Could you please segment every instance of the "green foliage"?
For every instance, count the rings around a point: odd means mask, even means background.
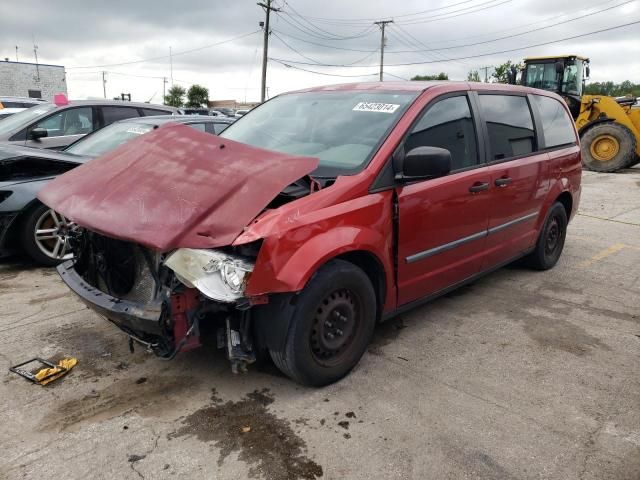
[[[630,95],[636,97],[640,97],[640,85],[627,80],[626,80],[618,84],[611,81],[590,83],[586,85],[584,93],[592,95],[603,95],[616,97]]]
[[[519,63],[512,63],[511,59],[508,61],[500,65],[494,67],[494,71],[492,75],[493,80],[498,83],[509,83],[509,72],[511,71],[511,67],[514,66],[518,72],[523,69],[523,64]]]
[[[477,82],[481,82],[479,72],[476,70],[472,70],[474,71],[469,71],[467,77],[467,81]]]
[[[208,106],[209,97],[209,93],[208,89],[204,87],[197,84],[193,84],[189,89],[187,93],[187,107],[198,108],[196,107]]]
[[[170,106],[177,107],[182,107],[184,103],[183,98],[186,94],[186,90],[182,87],[178,85],[173,85],[169,90],[167,94],[164,99],[165,104]]]
[[[440,73],[436,75],[417,75],[411,78],[410,80],[415,81],[422,81],[443,80],[449,80],[448,74],[443,72]]]

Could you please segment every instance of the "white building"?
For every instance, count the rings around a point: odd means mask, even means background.
[[[62,93],[67,94],[67,87],[64,66],[9,61],[5,59],[5,61],[0,61],[0,96],[16,96],[38,98],[52,101],[55,94]]]

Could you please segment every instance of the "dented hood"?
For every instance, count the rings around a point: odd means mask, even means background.
[[[230,244],[270,201],[288,185],[313,171],[319,161],[314,158],[293,156],[253,147],[198,131],[186,125],[168,124],[123,145],[55,179],[37,195],[41,201],[82,226],[110,237],[135,242],[163,252],[180,247],[211,248]]]

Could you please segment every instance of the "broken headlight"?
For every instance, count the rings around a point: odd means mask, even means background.
[[[242,257],[215,250],[182,248],[175,251],[168,256],[164,263],[169,268],[175,273],[179,281],[189,288],[196,288],[208,298],[224,302],[231,302],[244,296],[244,292],[249,276],[253,269],[253,263]]]

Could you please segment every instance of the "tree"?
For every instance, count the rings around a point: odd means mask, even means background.
[[[498,83],[509,83],[509,77],[512,67],[515,67],[516,71],[522,70],[523,66],[521,63],[516,64],[512,63],[510,59],[507,62],[500,65],[494,67],[494,71],[491,77]]]
[[[443,72],[440,73],[436,75],[417,75],[411,78],[412,81],[421,81],[442,80],[449,80],[448,74]]]
[[[187,95],[187,106],[190,107],[195,108],[204,106],[208,106],[209,97],[209,93],[208,89],[204,87],[197,84],[193,84],[189,89]]]
[[[479,82],[481,81],[480,78],[479,72],[476,70],[472,70],[474,71],[469,71],[467,77],[467,81]]]
[[[584,94],[613,96],[615,97],[630,95],[634,97],[640,96],[640,84],[635,84],[628,80],[626,80],[618,84],[611,81],[601,82],[594,82],[586,85]]]
[[[182,107],[184,102],[183,103],[183,98],[186,92],[184,88],[178,85],[174,85],[169,89],[168,94],[164,99],[165,104],[170,106],[177,107]]]

